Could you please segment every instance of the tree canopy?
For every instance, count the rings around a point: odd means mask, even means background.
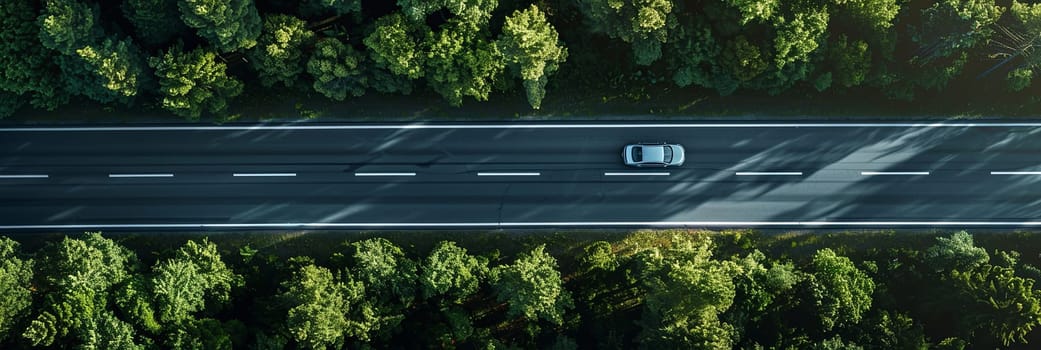
[[[344,100],[348,95],[355,96],[360,96],[364,94],[369,80],[362,70],[362,65],[364,61],[362,54],[334,38],[328,38],[320,41],[316,44],[315,51],[307,62],[307,71],[314,79],[313,87],[315,91],[329,98],[339,101]]]
[[[453,241],[441,241],[424,261],[421,274],[419,276],[420,284],[423,296],[428,299],[435,296],[445,296],[456,303],[461,303],[468,297],[476,293],[488,273],[487,262],[468,254],[466,249],[457,246]]]
[[[573,306],[570,294],[563,286],[560,273],[557,269],[557,260],[545,252],[545,246],[541,245],[536,247],[529,252],[520,254],[513,264],[494,268],[491,272],[492,280],[496,293],[496,299],[509,305],[507,315],[512,317],[521,316],[531,320],[541,319],[559,325],[563,322],[564,313]]]
[[[501,49],[511,71],[522,79],[529,103],[534,109],[539,109],[546,92],[545,87],[548,81],[548,77],[557,71],[559,67],[567,58],[567,50],[559,39],[556,29],[548,23],[544,13],[532,4],[528,9],[515,11],[511,16],[506,18],[502,35],[497,43]]]
[[[178,0],[177,4],[180,11],[181,18],[187,26],[196,29],[199,36],[206,39],[218,52],[229,52],[241,49],[249,49],[256,45],[256,41],[261,32],[261,20],[253,0]]]
[[[811,285],[816,304],[820,311],[821,321],[826,331],[840,325],[849,325],[858,323],[871,307],[875,284],[869,276],[855,266],[850,259],[836,254],[830,249],[826,248],[820,250],[814,255],[812,265]]]
[[[428,36],[425,45],[429,50],[425,55],[426,71],[425,76],[430,87],[445,98],[452,106],[461,106],[464,97],[468,96],[480,101],[486,100],[505,69],[502,53],[496,42],[488,40],[484,31],[470,24],[459,21],[451,21],[438,32]]]
[[[154,68],[160,88],[162,107],[176,114],[189,119],[197,119],[204,113],[222,114],[228,107],[228,102],[242,92],[243,84],[234,78],[226,75],[226,65],[217,61],[215,53],[199,49],[184,53],[180,47],[175,47],[157,57],[149,58],[149,65]]]
[[[271,86],[277,83],[290,87],[297,82],[299,74],[304,71],[305,63],[304,49],[313,44],[314,33],[307,28],[305,21],[289,15],[278,14],[264,18],[262,33],[258,39],[258,44],[249,51],[250,62],[257,71],[263,86]]]

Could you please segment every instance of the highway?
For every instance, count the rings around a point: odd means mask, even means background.
[[[0,230],[254,229],[479,228],[547,227],[832,227],[971,226],[1002,227],[1041,226],[1041,123],[857,124],[666,124],[638,123],[576,124],[473,124],[328,125],[188,127],[0,128]],[[620,153],[625,143],[666,141],[685,145],[688,162],[680,168],[636,169],[623,166]]]

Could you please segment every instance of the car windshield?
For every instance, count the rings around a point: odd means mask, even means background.
[[[664,153],[664,162],[667,163],[671,163],[673,158],[673,152],[671,147],[669,146],[665,146],[663,147]]]
[[[632,158],[634,162],[640,162],[643,160],[643,156],[642,147],[633,147],[632,152]]]

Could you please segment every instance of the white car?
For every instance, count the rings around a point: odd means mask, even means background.
[[[685,150],[681,145],[664,143],[640,143],[625,146],[622,154],[625,165],[637,167],[672,167],[682,165],[685,160]]]

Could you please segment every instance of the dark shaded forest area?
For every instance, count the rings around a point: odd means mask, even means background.
[[[1041,337],[1035,328],[1041,320],[1037,234],[976,235],[995,247],[1022,246],[1024,251],[982,247],[969,233],[937,234],[881,232],[824,234],[765,234],[749,231],[670,230],[623,233],[587,232],[583,234],[476,232],[438,237],[434,234],[326,234],[325,238],[275,234],[174,238],[154,234],[102,236],[98,233],[44,239],[23,234],[22,243],[0,237],[0,346],[6,349],[41,347],[103,349],[337,349],[341,348],[440,349],[634,349],[965,349],[1026,348]]]
[[[20,108],[51,110],[70,103],[106,106],[107,111],[138,109],[161,110],[192,120],[204,117],[226,121],[230,105],[259,102],[237,100],[244,91],[263,91],[269,96],[318,95],[337,102],[369,94],[435,93],[452,107],[501,95],[524,96],[533,110],[545,100],[583,94],[627,94],[648,96],[679,88],[681,102],[709,95],[808,97],[905,101],[938,100],[957,105],[969,100],[995,106],[1035,105],[1037,94],[1032,82],[1041,60],[1035,45],[1041,35],[1041,4],[1002,0],[686,0],[541,0],[536,2],[511,0],[308,0],[300,2],[262,0],[8,0],[0,10],[0,116],[11,115]]]

